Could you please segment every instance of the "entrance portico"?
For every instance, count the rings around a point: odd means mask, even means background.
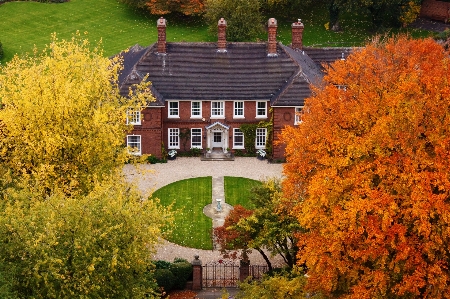
[[[206,147],[211,149],[216,148],[221,148],[224,153],[226,153],[229,146],[228,142],[229,138],[229,126],[227,126],[219,122],[216,122],[206,127],[207,140]]]

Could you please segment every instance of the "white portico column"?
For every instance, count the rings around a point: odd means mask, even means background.
[[[228,139],[229,130],[224,130],[223,133],[223,137],[222,135],[223,141],[223,150],[226,154],[227,150],[225,150],[229,147],[228,145],[228,141],[229,137]]]
[[[207,136],[206,147],[210,149],[211,150],[212,150],[211,145],[211,129],[207,129]]]

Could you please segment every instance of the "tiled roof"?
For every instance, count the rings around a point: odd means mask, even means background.
[[[319,83],[323,76],[320,69],[320,62],[330,62],[341,58],[342,48],[337,49],[329,48],[307,48],[303,51],[295,51],[285,46],[277,45],[277,57],[271,57],[267,56],[267,43],[227,43],[227,51],[223,53],[217,52],[217,43],[167,43],[167,54],[158,54],[156,44],[144,49],[135,46],[127,52],[123,54],[125,67],[120,77],[122,95],[126,95],[129,86],[140,81],[147,73],[152,84],[152,91],[158,101],[150,105],[162,106],[168,100],[238,100],[242,101],[251,100],[264,100],[271,101],[272,106],[302,106],[305,98],[310,96],[310,83]]]

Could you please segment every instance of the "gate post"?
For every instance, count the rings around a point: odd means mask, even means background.
[[[242,260],[240,261],[239,276],[239,281],[242,282],[249,276],[250,276],[250,261],[248,260],[246,261]]]
[[[202,263],[200,259],[199,261],[199,256],[195,254],[194,259],[191,263],[193,268],[193,284],[192,289],[195,290],[201,290],[202,288]]]

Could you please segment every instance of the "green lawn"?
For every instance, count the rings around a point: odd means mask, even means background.
[[[212,249],[211,235],[212,229],[212,220],[203,214],[203,207],[211,203],[212,199],[212,177],[201,177],[178,181],[163,187],[154,192],[153,197],[159,198],[163,206],[172,206],[176,212],[174,224],[171,229],[172,233],[167,239],[172,242],[187,247],[206,249]]]
[[[69,39],[77,30],[82,33],[87,32],[89,40],[94,44],[101,39],[106,56],[110,56],[138,43],[142,46],[146,46],[156,41],[157,37],[156,20],[158,16],[150,16],[147,12],[136,11],[115,0],[73,0],[69,2],[54,4],[30,2],[10,2],[0,5],[0,40],[3,44],[5,55],[1,62],[7,62],[16,54],[31,53],[35,44],[39,51],[50,42],[51,33],[56,32],[60,39]],[[316,4],[312,10],[298,11],[298,17],[302,19],[305,25],[304,36],[304,44],[315,46],[360,46],[372,36],[367,16],[343,15],[341,23],[344,32],[338,33],[325,30],[324,24],[328,22],[326,8]],[[216,37],[208,33],[206,25],[200,17],[182,17],[168,14],[167,41],[215,41]],[[291,30],[290,25],[293,20],[287,20],[280,17],[278,21],[278,40],[288,45],[291,41]],[[425,36],[430,33],[424,31],[408,30],[414,36]],[[262,34],[259,39],[266,40],[268,35]]]
[[[159,198],[163,206],[172,206],[176,212],[174,225],[169,229],[173,232],[166,238],[171,242],[187,247],[203,249],[212,249],[211,233],[212,231],[212,219],[203,214],[203,207],[212,203],[212,177],[201,177],[178,181],[163,187],[154,192],[153,197]],[[225,177],[225,197],[228,204],[234,205],[239,204],[250,209],[252,206],[248,200],[251,194],[250,189],[261,182],[239,177]]]
[[[3,45],[5,55],[1,62],[9,61],[15,53],[21,53],[31,52],[35,44],[39,50],[43,49],[45,44],[49,43],[52,33],[56,32],[60,39],[70,39],[77,30],[82,33],[88,32],[88,38],[93,44],[97,41],[102,40],[106,56],[110,56],[138,43],[144,46],[148,45],[156,41],[157,37],[156,21],[157,17],[142,13],[134,10],[116,0],[72,0],[69,2],[53,4],[30,2],[10,2],[0,5],[0,40]],[[167,31],[168,40],[181,41],[199,41],[207,39],[207,27],[196,18],[185,21],[169,19]]]
[[[262,184],[260,181],[239,177],[231,177],[225,176],[224,181],[225,191],[225,195],[226,203],[234,206],[238,204],[248,209],[253,209],[254,207],[249,199],[252,195],[251,191],[252,187]]]

